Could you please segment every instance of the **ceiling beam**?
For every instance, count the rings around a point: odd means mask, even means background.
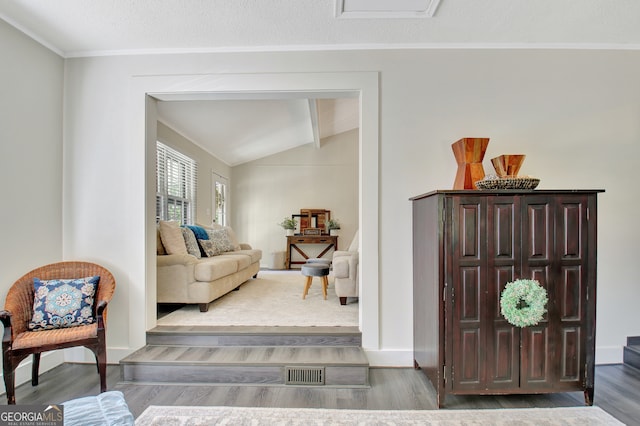
[[[309,98],[309,108],[310,116],[312,127],[313,139],[314,145],[318,150],[320,147],[320,140],[319,127],[318,112],[317,103],[316,99]]]

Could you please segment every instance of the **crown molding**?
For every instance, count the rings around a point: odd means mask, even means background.
[[[78,58],[120,56],[168,55],[185,54],[245,53],[311,52],[324,51],[330,51],[405,50],[624,50],[635,51],[640,50],[640,44],[600,43],[423,43],[381,44],[373,43],[371,44],[341,44],[319,45],[285,45],[263,46],[244,46],[209,48],[182,48],[160,49],[133,49],[67,52],[59,55],[65,58]]]
[[[0,13],[0,18],[30,38],[43,46],[59,56],[63,58],[67,57],[64,52],[35,33],[4,14]]]

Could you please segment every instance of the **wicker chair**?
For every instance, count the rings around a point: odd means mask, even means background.
[[[95,355],[100,379],[100,392],[106,391],[106,354],[105,331],[107,316],[107,304],[112,298],[115,288],[115,281],[112,274],[106,269],[96,264],[87,262],[72,261],[56,263],[40,267],[28,273],[15,282],[9,290],[5,302],[5,310],[0,312],[0,319],[4,325],[3,348],[3,372],[8,404],[15,404],[15,371],[21,361],[33,353],[32,378],[32,385],[37,386],[40,357],[42,352],[78,346],[83,346],[91,350]],[[80,278],[100,275],[94,306],[94,323],[89,325],[38,331],[32,331],[27,327],[33,315],[34,293],[33,279],[38,278],[43,280]]]

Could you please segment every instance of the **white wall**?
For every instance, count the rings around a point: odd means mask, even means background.
[[[270,256],[274,252],[284,252],[287,247],[283,229],[277,225],[284,218],[299,213],[301,208],[323,209],[330,210],[332,218],[337,218],[341,224],[341,234],[338,240],[338,247],[343,250],[347,248],[358,226],[358,139],[359,131],[356,129],[321,140],[321,148],[316,148],[312,143],[264,158],[237,166],[232,169],[232,212],[231,223],[238,233],[241,241],[249,242],[253,247],[263,250],[262,267],[269,267]],[[309,255],[318,247],[308,246]]]
[[[68,60],[65,87],[65,207],[65,254],[97,258],[112,267],[118,281],[120,304],[114,304],[116,325],[110,324],[109,345],[130,351],[143,344],[145,319],[140,307],[144,305],[147,276],[151,276],[153,240],[145,233],[145,173],[152,173],[145,161],[144,128],[145,105],[140,92],[158,90],[154,83],[162,79],[165,92],[190,89],[183,81],[223,80],[235,75],[250,79],[261,73],[270,77],[289,72],[293,82],[309,73],[379,72],[380,108],[380,162],[377,174],[364,171],[360,189],[367,199],[374,187],[378,209],[360,213],[371,216],[380,239],[375,245],[379,260],[363,256],[364,275],[379,276],[375,283],[365,278],[362,285],[380,292],[376,334],[368,352],[374,365],[411,365],[412,347],[411,197],[434,189],[450,189],[457,168],[449,145],[460,137],[481,136],[491,137],[486,159],[505,153],[527,153],[522,172],[542,178],[541,188],[603,188],[608,191],[600,197],[599,228],[597,362],[620,362],[626,335],[640,335],[640,325],[635,320],[640,291],[635,281],[634,256],[640,231],[634,216],[638,208],[634,170],[640,150],[640,51],[490,50],[441,50],[203,54],[88,58]],[[364,168],[379,152],[362,151]],[[368,307],[371,302],[364,293],[360,303]],[[114,210],[113,205],[125,205],[128,209]],[[373,107],[364,98],[363,108]],[[362,137],[366,139],[371,129],[366,128]],[[114,177],[114,166],[122,172]]]
[[[185,137],[161,122],[157,122],[157,136],[158,140],[195,160],[197,164],[196,218],[195,223],[210,226],[212,222],[213,193],[212,174],[214,172],[224,177],[230,178],[231,168],[211,154],[201,148]]]
[[[14,281],[36,267],[63,260],[62,245],[62,123],[64,62],[61,58],[0,20],[0,100],[0,179],[2,183],[3,207],[0,211],[2,242],[0,246],[0,300],[3,305],[7,291]],[[58,352],[43,355],[41,372],[63,358]],[[30,365],[18,369],[17,378],[18,383],[28,377]]]

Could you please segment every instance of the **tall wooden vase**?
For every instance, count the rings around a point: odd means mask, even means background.
[[[475,182],[484,178],[485,175],[482,163],[489,142],[489,138],[463,138],[452,144],[452,148],[458,167],[454,183],[453,189],[476,189]]]

